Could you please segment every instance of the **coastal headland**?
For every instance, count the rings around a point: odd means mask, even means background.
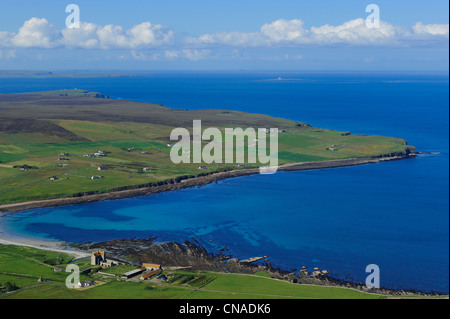
[[[170,159],[171,148],[175,142],[170,139],[172,130],[179,127],[189,129],[194,121],[200,119],[205,127],[214,127],[224,132],[226,128],[277,128],[279,132],[278,139],[278,166],[280,171],[304,170],[356,165],[407,158],[415,155],[416,149],[401,138],[359,135],[346,131],[318,128],[306,123],[259,114],[217,109],[194,110],[176,109],[157,104],[111,99],[101,93],[77,89],[0,95],[0,211],[11,212],[35,208],[148,195],[155,193],[203,185],[228,178],[255,174],[264,163],[184,163],[174,164]],[[248,148],[258,146],[259,140],[248,142]]]

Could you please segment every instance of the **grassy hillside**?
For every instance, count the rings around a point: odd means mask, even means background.
[[[223,131],[227,127],[277,128],[286,132],[279,133],[279,164],[364,157],[401,152],[408,148],[405,140],[389,137],[353,135],[346,132],[315,128],[303,123],[257,114],[212,109],[191,111],[170,108],[155,104],[107,99],[100,93],[81,90],[62,90],[47,92],[0,95],[0,204],[75,196],[86,194],[107,192],[127,187],[155,184],[182,176],[192,176],[227,169],[240,169],[234,164],[173,164],[170,159],[170,145],[176,142],[169,139],[170,133],[174,127],[184,127],[192,130],[192,120],[201,119],[203,128],[218,127]],[[101,150],[107,157],[83,157]],[[95,175],[104,176],[102,179],[90,180]],[[106,170],[98,171],[98,166],[106,166]],[[199,165],[206,165],[206,170],[199,170]],[[258,167],[258,163],[249,166]],[[143,168],[152,168],[145,172]],[[54,175],[56,180],[50,180]]]

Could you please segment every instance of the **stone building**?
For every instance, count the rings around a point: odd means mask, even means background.
[[[99,265],[103,262],[106,262],[106,253],[103,251],[99,251],[101,250],[94,252],[91,253],[91,265]]]

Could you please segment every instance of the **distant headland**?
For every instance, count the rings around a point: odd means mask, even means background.
[[[287,81],[285,82],[296,81],[302,82],[309,81],[313,81],[312,79],[308,79],[292,78],[285,78],[279,77],[277,78],[271,79],[267,79],[257,80],[260,81],[271,81],[280,82]]]

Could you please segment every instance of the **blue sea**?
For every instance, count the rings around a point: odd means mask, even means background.
[[[229,254],[239,258],[268,255],[273,265],[290,270],[298,270],[302,265],[330,270],[335,277],[364,282],[367,275],[364,270],[368,264],[377,264],[380,268],[382,287],[449,293],[449,74],[424,73],[238,72],[231,72],[159,72],[132,78],[44,79],[0,79],[0,93],[79,88],[101,92],[113,98],[127,99],[186,109],[217,108],[267,114],[308,123],[317,127],[350,131],[355,134],[385,135],[403,138],[423,152],[440,152],[440,155],[420,155],[413,159],[342,168],[248,176],[223,181],[202,187],[136,198],[52,208],[36,209],[1,217],[0,222],[3,228],[16,235],[74,242],[100,241],[136,237],[157,237],[161,240],[195,240],[214,252],[226,247]],[[312,81],[259,81],[278,77],[310,79]]]

